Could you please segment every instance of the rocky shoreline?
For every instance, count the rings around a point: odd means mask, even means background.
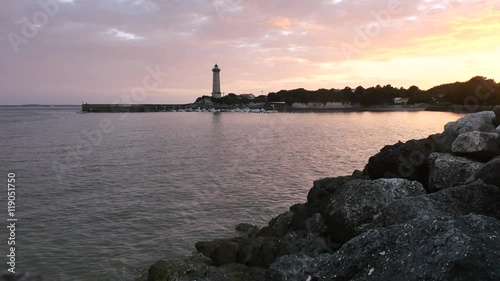
[[[455,122],[448,123],[442,133],[425,138],[387,146],[371,158],[363,171],[356,171],[350,176],[323,179],[315,181],[305,203],[292,206],[290,210],[274,218],[263,228],[246,224],[236,226],[243,235],[230,239],[196,242],[196,253],[182,260],[160,260],[151,266],[138,281],[248,281],[387,280],[500,280],[500,107],[495,110],[469,114]]]

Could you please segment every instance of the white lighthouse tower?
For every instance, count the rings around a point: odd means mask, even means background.
[[[215,98],[221,98],[222,96],[220,88],[220,76],[219,74],[221,70],[220,69],[216,63],[213,69],[212,68],[213,74],[213,86],[212,97]]]

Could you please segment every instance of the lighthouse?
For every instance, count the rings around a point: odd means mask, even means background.
[[[219,74],[221,70],[220,69],[216,63],[213,69],[212,68],[213,76],[213,86],[212,97],[215,98],[221,98],[222,96],[220,88],[220,76]]]

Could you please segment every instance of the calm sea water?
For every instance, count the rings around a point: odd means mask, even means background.
[[[450,113],[418,112],[291,114],[197,113],[77,114],[78,108],[32,108],[0,108],[1,171],[5,183],[9,172],[16,172],[17,186],[16,270],[42,273],[46,280],[130,280],[158,259],[179,257],[193,252],[195,241],[232,236],[236,223],[245,222],[261,225],[293,204],[304,202],[314,179],[351,174],[354,169],[362,169],[370,156],[378,152],[384,145],[426,136],[440,131],[447,122],[457,120],[460,115]],[[2,227],[1,257],[2,270],[7,269],[7,231]],[[3,218],[8,219],[5,191],[1,202]]]

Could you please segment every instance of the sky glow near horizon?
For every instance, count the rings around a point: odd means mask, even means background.
[[[149,67],[169,74],[153,87],[147,87],[145,98],[133,103],[187,103],[199,96],[211,94],[212,67],[217,62],[221,69],[221,88],[222,92],[265,94],[283,89],[305,88],[310,89],[386,85],[406,88],[415,84],[423,89],[444,83],[467,80],[479,74],[500,81],[500,0],[358,0],[311,0],[307,1],[219,0],[156,0],[57,0],[57,12],[47,16],[47,21],[37,25],[32,19],[44,11],[37,0],[5,0],[0,3],[0,104],[50,104],[113,103],[142,85]],[[23,36],[26,20],[31,22],[35,35]],[[56,0],[39,0],[46,3]]]

